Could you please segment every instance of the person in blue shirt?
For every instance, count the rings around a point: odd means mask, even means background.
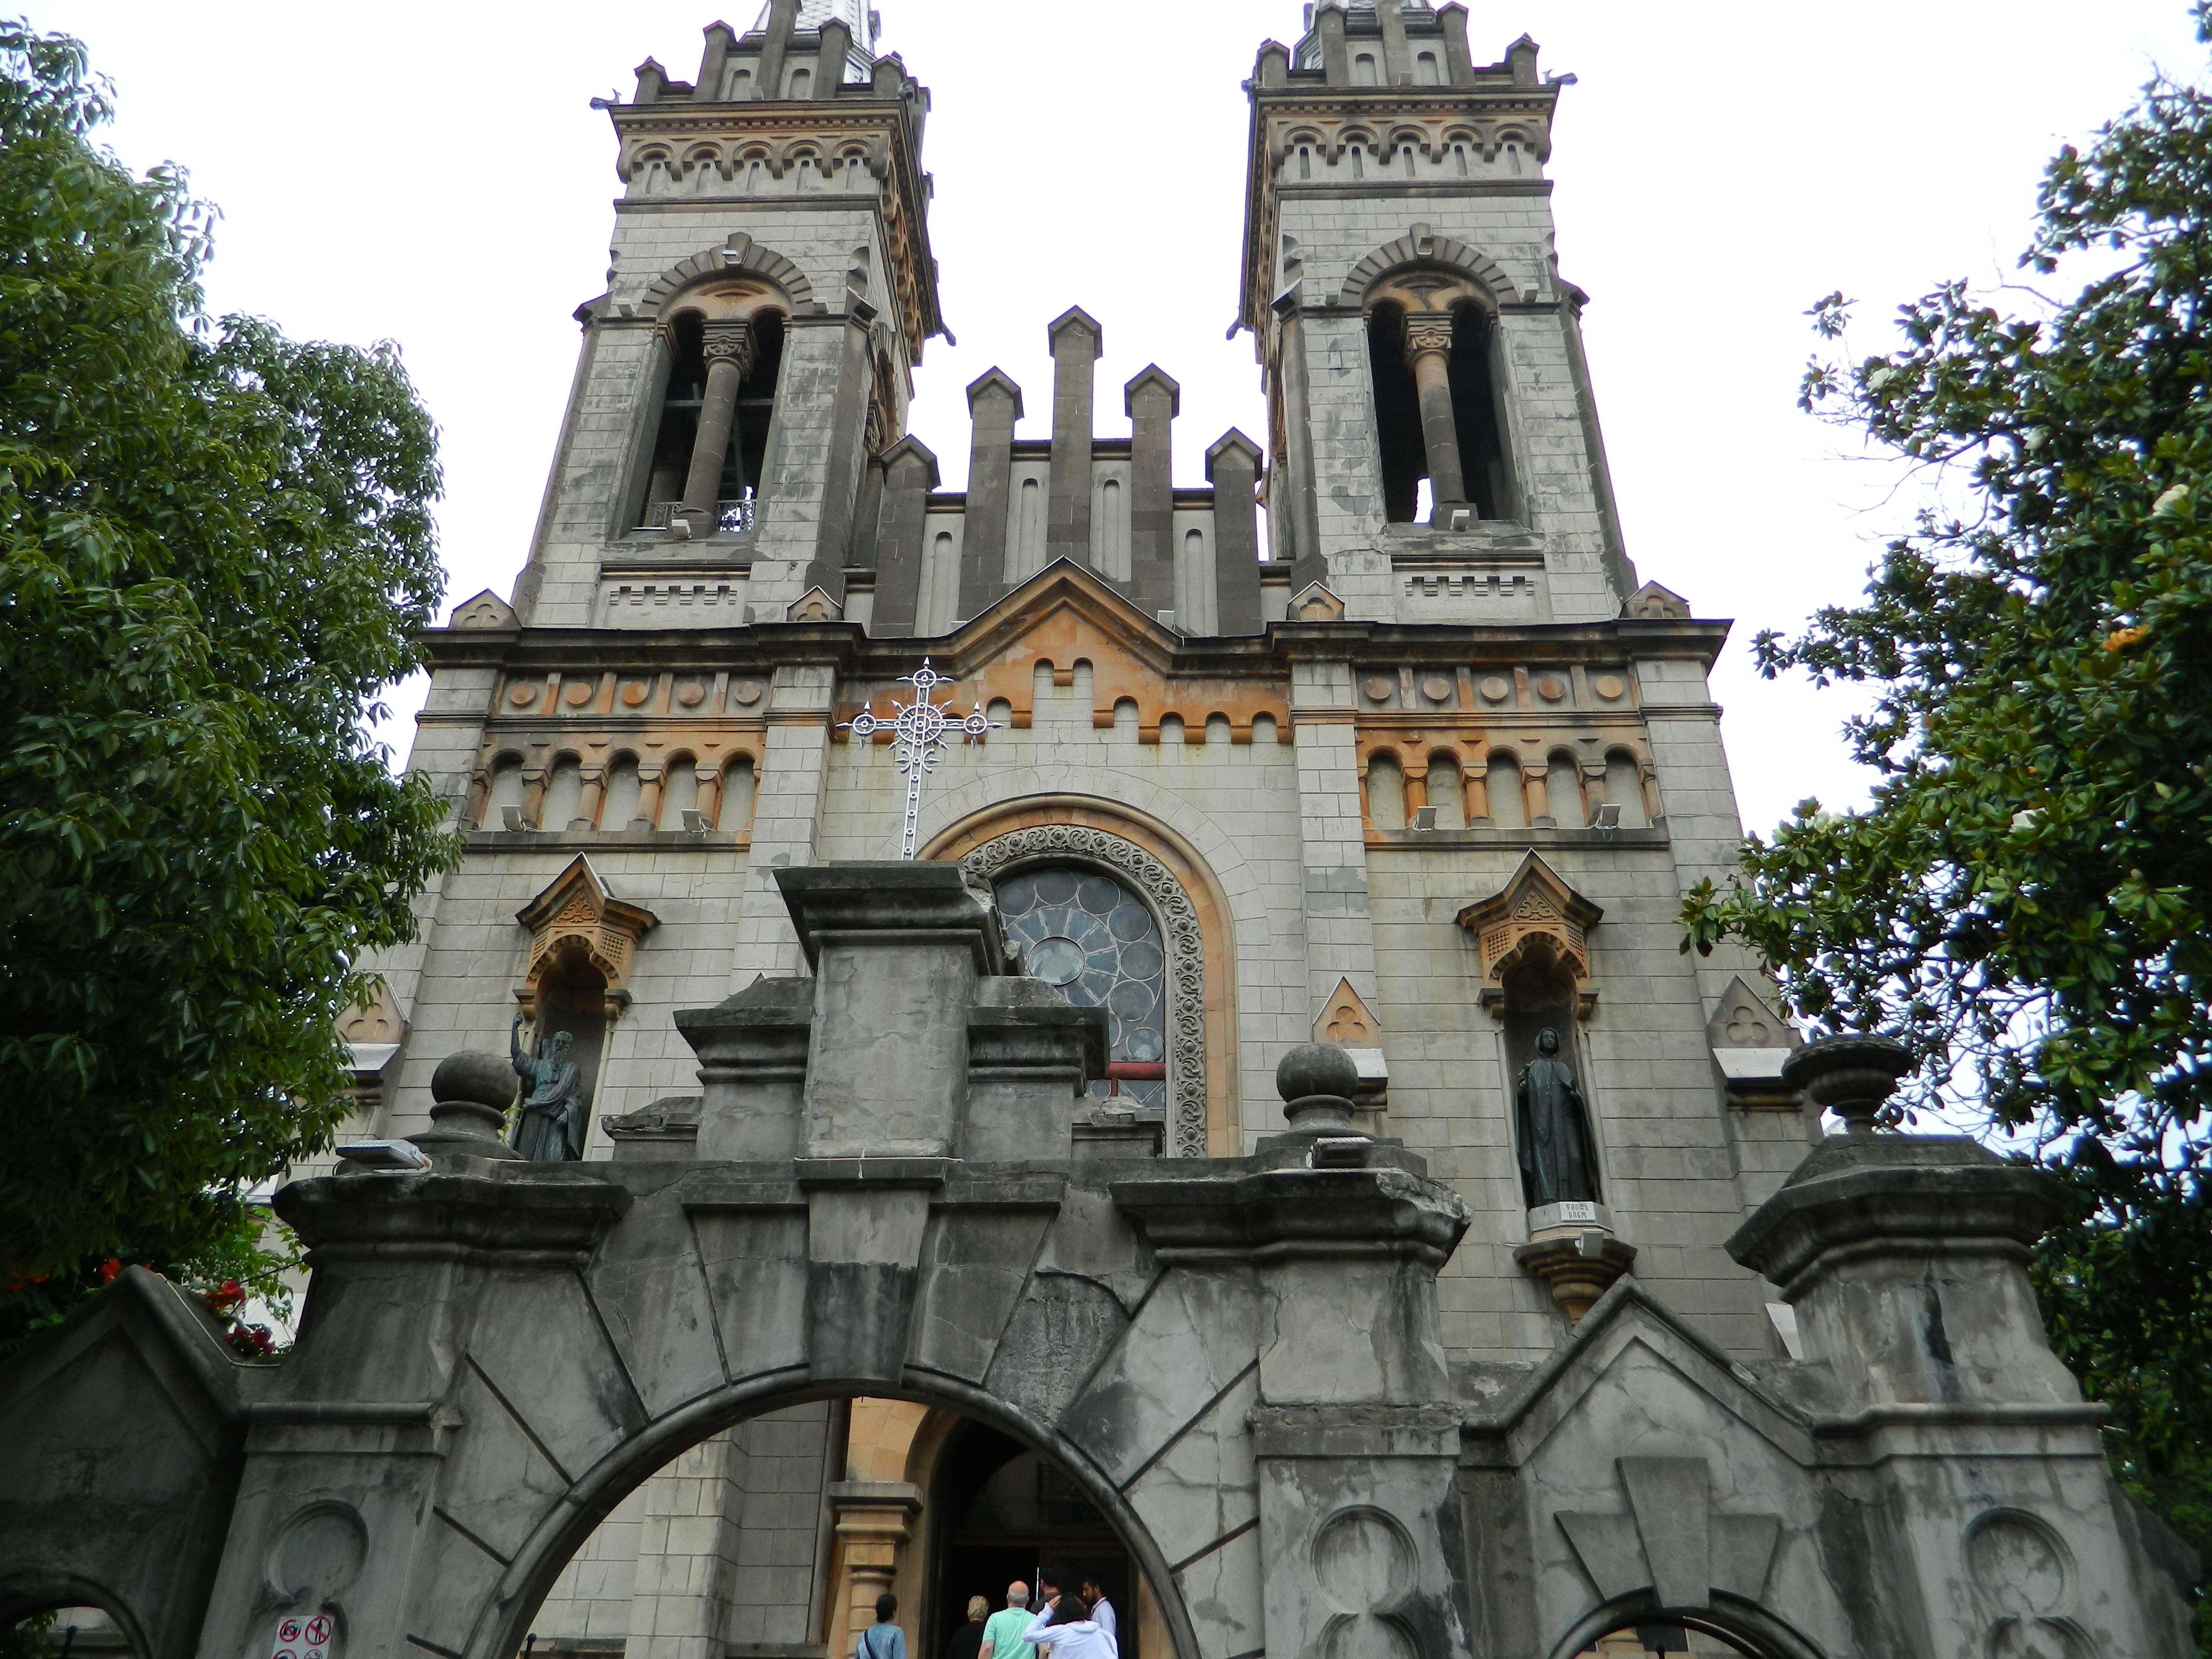
[[[887,1593],[878,1596],[875,1604],[876,1623],[863,1632],[856,1643],[854,1659],[907,1659],[907,1649],[902,1629],[893,1621],[897,1609],[896,1597]]]

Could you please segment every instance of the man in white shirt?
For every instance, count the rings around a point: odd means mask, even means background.
[[[1106,1597],[1103,1585],[1096,1578],[1085,1578],[1081,1584],[1081,1594],[1091,1605],[1091,1618],[1110,1637],[1114,1638],[1118,1647],[1118,1616],[1112,1604]]]

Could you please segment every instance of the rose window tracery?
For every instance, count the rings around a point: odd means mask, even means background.
[[[1008,936],[1021,952],[1027,971],[1057,987],[1076,1005],[1104,1007],[1109,1016],[1109,1075],[1091,1085],[1092,1096],[1113,1095],[1133,1103],[1163,1108],[1166,1102],[1165,953],[1158,925],[1149,907],[1123,884],[1093,868],[1047,866],[1026,868],[998,882],[995,890]]]

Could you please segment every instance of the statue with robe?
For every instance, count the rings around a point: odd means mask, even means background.
[[[1556,1030],[1547,1027],[1537,1036],[1537,1054],[1521,1070],[1516,1090],[1516,1123],[1519,1160],[1528,1203],[1532,1208],[1560,1201],[1597,1201],[1600,1196],[1596,1163],[1585,1102],[1570,1067],[1559,1056],[1560,1041]]]
[[[537,1056],[524,1053],[520,1036],[522,1017],[518,1013],[510,1031],[511,1063],[521,1083],[524,1094],[512,1144],[527,1160],[546,1162],[580,1160],[583,1152],[585,1109],[580,1068],[568,1056],[573,1037],[568,1030],[556,1031]]]

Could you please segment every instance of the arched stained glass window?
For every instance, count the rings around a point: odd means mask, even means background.
[[[1109,1015],[1109,1076],[1091,1085],[1092,1096],[1116,1095],[1131,1103],[1164,1108],[1166,1103],[1165,957],[1159,927],[1149,907],[1127,886],[1094,868],[1030,866],[997,883],[995,890],[1008,935],[1020,952],[1028,972],[1056,986],[1077,1006],[1103,1006]]]

